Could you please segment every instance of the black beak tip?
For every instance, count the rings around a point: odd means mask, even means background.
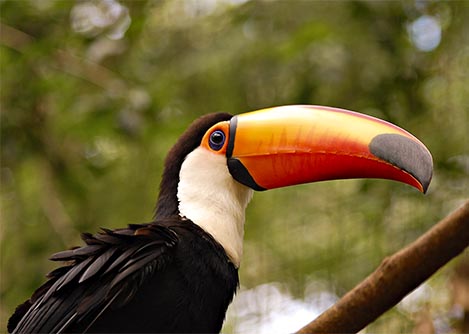
[[[433,170],[433,161],[430,153],[423,144],[402,135],[396,134],[382,134],[373,138],[373,139],[369,145],[369,149],[372,154],[381,159],[388,162],[397,167],[409,173],[419,181],[423,189],[423,193],[426,193],[431,182]]]

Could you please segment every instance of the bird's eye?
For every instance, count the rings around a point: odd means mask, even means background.
[[[225,142],[225,137],[226,139],[224,132],[220,130],[214,130],[216,131],[212,132],[209,138],[209,147],[216,151],[220,150],[223,146]]]

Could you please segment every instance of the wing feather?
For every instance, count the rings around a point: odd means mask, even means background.
[[[93,257],[90,257],[80,262],[75,266],[70,269],[67,274],[63,276],[63,279],[59,280],[60,284],[57,286],[55,291],[51,291],[50,293],[54,293],[58,291],[74,280],[77,276],[81,274],[86,268],[94,259]]]
[[[111,248],[110,248],[101,255],[99,256],[92,262],[81,276],[78,282],[79,283],[81,283],[88,279],[92,277],[105,267],[108,263],[109,260],[112,256],[117,250],[117,248],[113,247]]]
[[[8,330],[14,333],[39,332],[50,332],[59,333],[66,332],[75,326],[86,329],[94,323],[108,307],[121,307],[130,301],[146,279],[155,273],[155,269],[164,265],[166,257],[171,254],[167,251],[176,245],[178,239],[176,233],[166,226],[161,226],[156,223],[142,225],[130,225],[125,229],[114,230],[104,229],[96,235],[83,234],[82,237],[86,244],[81,247],[53,254],[50,259],[54,261],[67,261],[68,265],[56,269],[48,274],[49,281],[39,288],[28,301],[19,306],[9,321]]]
[[[155,251],[154,254],[143,256],[141,257],[139,261],[135,262],[131,265],[130,266],[126,266],[124,270],[117,275],[112,281],[110,285],[111,289],[124,279],[138,270],[142,268],[150,262],[154,260],[159,256],[160,256],[162,251]]]

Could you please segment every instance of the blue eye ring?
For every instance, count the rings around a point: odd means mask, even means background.
[[[212,132],[209,137],[209,144],[210,148],[216,151],[218,151],[223,148],[224,144],[226,140],[226,136],[224,132],[220,130],[216,130]]]

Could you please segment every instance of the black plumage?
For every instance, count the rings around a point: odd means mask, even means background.
[[[49,280],[35,292],[31,298],[17,308],[8,323],[8,331],[15,333],[82,333],[129,333],[186,332],[213,333],[221,330],[226,310],[238,286],[238,271],[230,261],[221,245],[210,235],[188,219],[179,216],[177,194],[180,167],[186,156],[198,146],[204,134],[213,124],[232,118],[227,114],[212,114],[203,117],[194,122],[180,138],[167,157],[154,221],[148,224],[130,225],[126,228],[114,230],[104,229],[97,235],[83,234],[84,246],[54,254],[50,260],[68,262],[65,266],[52,271],[48,276]]]

